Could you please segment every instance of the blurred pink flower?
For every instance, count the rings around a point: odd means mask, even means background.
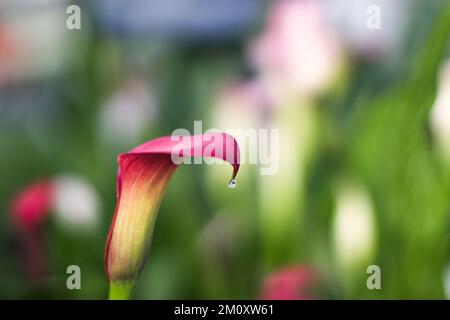
[[[22,229],[31,230],[40,228],[49,214],[52,213],[61,225],[73,228],[89,229],[96,224],[99,207],[99,197],[95,188],[87,181],[81,178],[72,176],[60,176],[55,178],[35,182],[25,187],[16,195],[11,203],[11,211],[13,223],[18,227]]]
[[[276,95],[291,94],[297,94],[307,96],[318,94],[328,86],[335,76],[341,64],[342,58],[342,52],[340,44],[327,23],[323,5],[320,1],[308,0],[280,0],[269,6],[267,25],[264,31],[251,45],[249,49],[251,62],[259,69],[263,77]]]
[[[10,205],[10,217],[16,233],[19,243],[25,271],[31,280],[37,280],[46,274],[46,268],[45,247],[43,233],[43,226],[49,215],[55,216],[60,225],[66,227],[66,231],[83,231],[91,229],[96,225],[99,205],[98,195],[92,185],[81,179],[73,177],[58,177],[53,179],[40,180],[25,187],[14,196]]]
[[[41,230],[41,227],[50,211],[53,201],[54,190],[53,185],[50,181],[41,181],[33,184],[22,190],[13,200],[10,208],[11,214],[11,218],[16,230],[19,243],[21,250],[21,254],[25,273],[31,280],[36,280],[42,277],[46,272],[44,253],[44,247]]]
[[[52,182],[43,180],[32,184],[26,187],[16,195],[11,205],[12,222],[20,229],[30,231],[35,230],[42,225],[52,206],[54,197],[54,186]]]
[[[319,280],[317,272],[311,267],[303,265],[292,265],[284,268],[268,275],[264,281],[261,292],[260,299],[267,300],[307,300],[314,299],[313,295],[309,292]]]

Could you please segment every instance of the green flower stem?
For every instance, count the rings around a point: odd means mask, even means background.
[[[109,300],[127,300],[131,299],[133,293],[134,287],[134,282],[120,282],[114,281],[110,283],[109,298]]]

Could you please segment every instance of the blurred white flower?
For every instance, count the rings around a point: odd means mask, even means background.
[[[54,208],[53,208],[57,221],[67,228],[75,231],[82,230],[91,231],[98,225],[100,204],[99,196],[94,186],[82,178],[69,176],[63,176],[55,179],[54,184]]]
[[[353,182],[341,182],[338,186],[336,192],[336,209],[333,227],[333,242],[337,259],[340,266],[346,269],[359,266],[363,263],[367,262],[372,257],[375,246],[375,225],[373,207],[368,194],[363,187]]]
[[[143,79],[136,77],[128,77],[125,81],[106,103],[100,112],[99,116],[101,134],[103,138],[113,144],[121,146],[136,143],[144,132],[150,125],[154,119],[156,114],[156,102],[150,85]]]
[[[447,161],[450,161],[450,59],[445,62],[445,63],[441,71],[439,85],[437,95],[431,111],[430,120],[430,124],[431,130],[437,142],[439,148]]]
[[[317,94],[328,87],[334,79],[341,65],[343,56],[340,44],[326,20],[326,14],[322,1],[306,0],[280,0],[272,4],[269,8],[266,28],[260,36],[250,45],[249,52],[251,61],[259,70],[263,78],[270,87],[275,97],[279,98],[287,94],[297,94],[305,96],[309,96]]]

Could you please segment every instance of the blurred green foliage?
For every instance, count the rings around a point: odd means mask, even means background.
[[[324,298],[444,298],[442,274],[450,260],[448,249],[450,172],[433,151],[427,120],[436,93],[438,68],[449,52],[450,6],[441,2],[436,7],[418,4],[401,53],[395,60],[372,64],[355,59],[350,65],[347,77],[339,89],[326,95],[318,102],[316,114],[322,124],[313,155],[308,165],[303,201],[300,205],[303,215],[298,225],[291,226],[293,253],[288,255],[286,247],[263,249],[265,235],[261,232],[259,188],[257,174],[248,165],[240,170],[252,170],[249,180],[231,192],[226,186],[228,175],[223,175],[223,183],[212,188],[209,176],[214,167],[180,167],[170,184],[159,213],[149,260],[137,288],[136,298],[257,298],[261,282],[267,273],[287,264],[302,263],[316,266],[324,276]],[[142,142],[161,135],[167,135],[178,127],[191,129],[194,120],[202,120],[209,125],[213,93],[223,78],[243,75],[243,42],[229,43],[204,47],[198,45],[150,43],[137,39],[120,42],[96,29],[93,18],[93,27],[82,33],[69,71],[63,75],[36,83],[35,89],[38,95],[48,95],[49,108],[22,115],[22,121],[11,124],[0,122],[0,208],[4,214],[0,215],[0,298],[104,299],[107,295],[107,283],[103,269],[104,244],[115,204],[116,155],[133,145],[117,148],[106,145],[99,140],[96,120],[100,104],[117,86],[127,70],[136,68],[134,61],[144,56],[144,66],[134,70],[149,77],[155,85],[159,102],[159,115],[142,137]],[[17,246],[8,217],[8,203],[15,192],[32,181],[71,172],[89,178],[99,191],[102,201],[101,224],[94,234],[82,236],[65,233],[49,221],[45,232],[52,269],[51,275],[45,285],[34,288],[24,279],[17,255]],[[378,231],[378,251],[372,262],[382,268],[382,291],[369,291],[366,287],[367,272],[364,267],[352,275],[343,275],[336,266],[330,235],[333,214],[335,207],[332,188],[335,178],[347,173],[360,178],[367,186],[375,207]],[[204,244],[205,228],[218,217],[229,216],[236,237],[220,254]],[[68,291],[65,286],[66,276],[65,267],[75,263],[82,268],[82,290]],[[228,230],[220,219],[216,230]],[[356,279],[347,288],[345,277]],[[424,10],[430,10],[426,17],[420,16]],[[20,94],[22,88],[11,88]]]

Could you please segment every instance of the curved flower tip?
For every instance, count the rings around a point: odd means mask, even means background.
[[[185,136],[168,136],[155,139],[141,145],[118,157],[117,200],[115,211],[107,239],[105,255],[105,268],[110,284],[110,298],[129,298],[148,254],[157,213],[167,185],[172,175],[178,166],[183,163],[191,163],[191,157],[215,158],[224,160],[233,166],[233,171],[230,183],[235,186],[235,178],[239,169],[239,150],[236,140],[232,137],[224,133],[216,133],[203,135]]]
[[[260,298],[264,300],[309,300],[314,298],[310,293],[310,291],[318,281],[318,274],[314,269],[308,266],[300,265],[294,265],[282,269],[268,275],[268,277],[264,280]]]

